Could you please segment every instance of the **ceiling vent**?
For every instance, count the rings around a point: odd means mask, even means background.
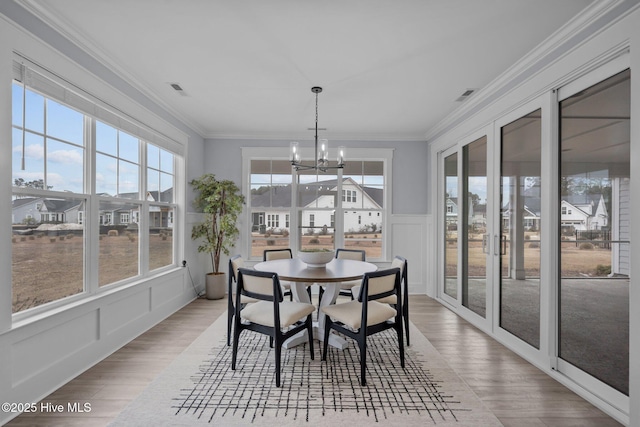
[[[182,96],[187,96],[187,95],[183,88],[177,83],[169,83],[169,84],[175,91],[177,93]]]
[[[470,88],[472,89],[466,89],[465,92],[460,95],[455,101],[457,102],[461,102],[465,100],[474,93],[477,89]]]

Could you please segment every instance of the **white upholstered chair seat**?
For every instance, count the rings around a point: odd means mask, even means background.
[[[240,313],[242,319],[265,326],[274,327],[274,320],[273,303],[268,301],[260,301],[255,303],[247,305]],[[315,311],[315,307],[311,304],[296,302],[283,302],[279,304],[280,324],[280,328],[287,328]]]
[[[353,329],[358,329],[361,327],[362,313],[362,303],[355,300],[346,303],[327,306],[322,308],[322,311],[333,320],[343,323]],[[367,313],[367,325],[370,326],[384,322],[396,316],[396,310],[387,304],[380,303],[376,301],[369,301]]]

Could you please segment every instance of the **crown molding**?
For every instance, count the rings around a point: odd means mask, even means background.
[[[13,0],[18,4],[62,36],[84,53],[113,73],[117,77],[149,99],[199,135],[204,138],[206,131],[187,117],[169,105],[161,98],[156,95],[154,90],[147,86],[143,79],[131,73],[120,63],[106,52],[93,40],[81,32],[62,16],[51,9],[47,3],[34,0]]]
[[[424,136],[425,140],[432,141],[446,133],[477,113],[552,64],[560,57],[568,53],[638,8],[640,4],[635,0],[603,0],[593,2],[582,11],[495,79],[475,93],[459,107],[428,131]]]
[[[314,136],[312,133],[289,133],[285,134],[265,133],[230,134],[214,132],[215,133],[209,133],[204,136],[205,139],[234,140],[262,140],[285,141],[298,141],[303,142],[308,141],[313,142]],[[342,134],[335,133],[321,135],[332,141],[367,141],[420,142],[427,142],[422,134],[396,134],[392,135],[357,133],[359,134],[347,133]]]

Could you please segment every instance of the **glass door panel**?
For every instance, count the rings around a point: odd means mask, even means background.
[[[443,202],[444,210],[443,214],[445,243],[444,254],[444,293],[454,299],[457,299],[458,256],[458,209],[459,205],[458,194],[458,154],[454,153],[444,158],[444,198]]]
[[[500,252],[500,327],[504,329],[536,348],[540,346],[540,251],[541,201],[540,197],[541,171],[541,111],[539,109],[501,128],[500,213],[501,231],[499,241],[496,235],[495,250]]]
[[[630,72],[627,70],[560,101],[560,206],[558,214],[560,218],[559,340],[558,347],[559,357],[626,395],[629,393],[629,349],[630,209],[631,196],[630,185]]]
[[[463,203],[462,228],[460,236],[463,250],[462,259],[462,305],[481,316],[486,318],[486,272],[488,251],[487,230],[487,140],[485,136],[463,147],[463,192],[466,196]]]

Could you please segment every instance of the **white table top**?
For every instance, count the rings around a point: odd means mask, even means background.
[[[290,281],[301,282],[322,283],[341,282],[361,279],[364,273],[376,271],[378,266],[367,262],[344,259],[334,259],[327,264],[325,268],[309,268],[303,261],[298,258],[292,259],[281,259],[262,262],[255,265],[254,269],[261,271],[276,272],[281,279]]]

